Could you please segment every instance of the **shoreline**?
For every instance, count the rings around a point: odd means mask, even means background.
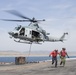
[[[25,56],[23,57],[32,56],[49,56],[49,52],[51,51],[45,51],[39,52],[40,51],[35,52],[37,51],[34,52],[34,51],[29,54],[29,52],[28,51],[23,53],[24,52],[20,52],[10,51],[0,51],[0,57],[14,57]],[[71,56],[76,56],[76,52],[68,52],[68,55]]]

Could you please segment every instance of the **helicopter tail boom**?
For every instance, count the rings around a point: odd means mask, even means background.
[[[47,40],[44,41],[55,42],[61,41],[61,42],[65,41],[64,37],[65,39],[65,35],[68,35],[68,33],[64,33],[60,38],[56,38],[48,36],[47,35]]]

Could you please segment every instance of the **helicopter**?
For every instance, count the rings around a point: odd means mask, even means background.
[[[31,23],[27,26],[24,26],[20,25],[16,27],[15,28],[13,31],[8,32],[8,33],[10,36],[10,38],[14,38],[15,43],[16,42],[30,44],[34,43],[37,44],[41,44],[41,42],[46,42],[44,41],[52,42],[56,42],[61,41],[62,43],[65,39],[64,40],[65,36],[66,35],[69,33],[65,32],[67,33],[63,33],[63,35],[59,38],[52,38],[50,35],[49,37],[50,33],[48,33],[43,29],[39,26],[39,22],[41,21],[45,21],[45,19],[41,20],[35,20],[37,19],[33,18],[32,19],[27,17],[23,15],[19,12],[15,10],[8,10],[10,11],[5,11],[7,12],[14,15],[19,17],[22,18],[23,18],[23,20],[19,20],[7,19],[1,19],[4,21],[8,21],[21,22],[29,22]]]

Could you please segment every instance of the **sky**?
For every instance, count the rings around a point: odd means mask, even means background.
[[[67,39],[66,41],[62,42],[45,42],[40,45],[38,44],[33,44],[31,48],[32,51],[51,51],[55,49],[61,50],[62,47],[64,47],[68,50],[67,51],[73,52],[71,51],[76,51],[76,0],[0,0],[0,19],[21,19],[22,18],[13,15],[6,12],[4,11],[7,10],[15,10],[28,17],[31,18],[35,17],[37,19],[44,19],[47,21],[43,22],[42,22],[38,25],[41,26],[45,31],[50,33],[50,36],[61,37],[64,32],[68,32],[69,34],[66,39]],[[0,20],[0,51],[11,51],[9,50],[14,51],[21,51],[19,52],[29,51],[30,45],[28,44],[16,43],[18,42],[13,41],[13,39],[10,39],[9,36],[8,32],[13,30],[17,25],[21,24],[23,26],[28,26],[29,23],[11,22],[2,21]]]

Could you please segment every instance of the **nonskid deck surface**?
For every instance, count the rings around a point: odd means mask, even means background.
[[[8,64],[3,64],[1,65],[0,63],[0,75],[76,75],[76,60],[74,59],[72,60],[67,60],[66,63],[65,67],[59,65],[59,61],[58,63],[58,67],[56,68],[55,69],[54,65],[51,65],[51,61],[44,62],[34,63],[30,63],[22,65]]]

